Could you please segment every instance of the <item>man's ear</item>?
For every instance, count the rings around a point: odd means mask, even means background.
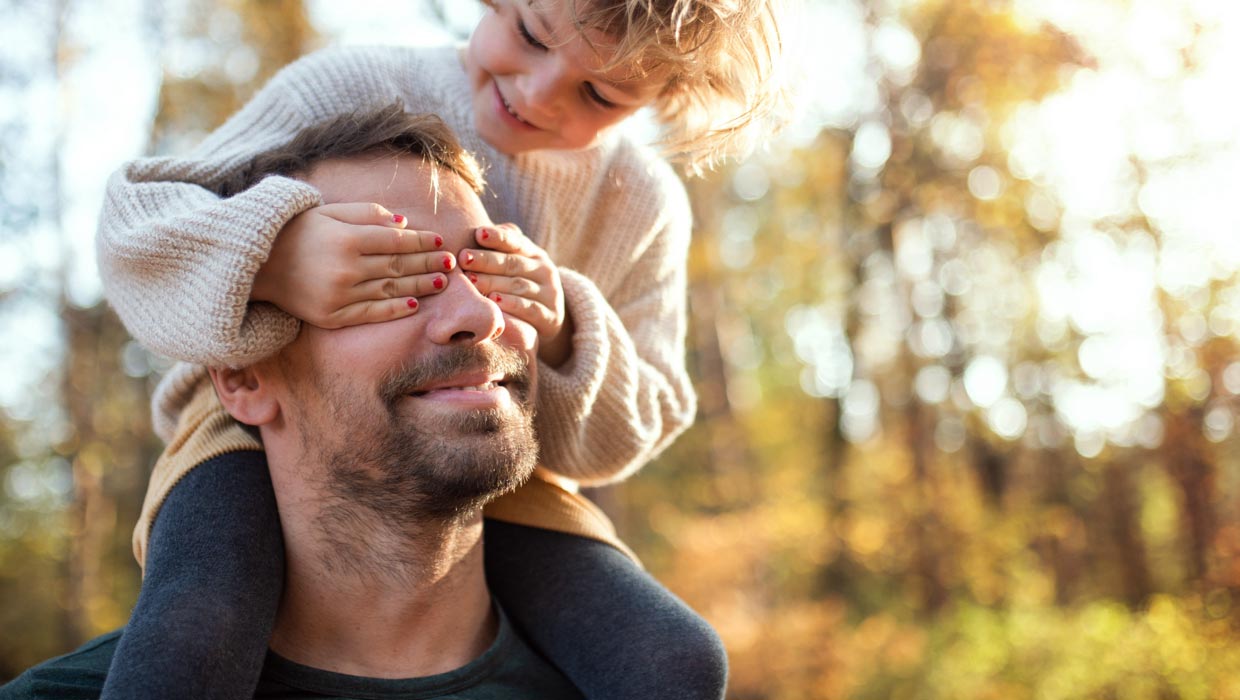
[[[224,408],[239,422],[250,425],[259,426],[272,422],[280,415],[279,404],[272,390],[269,378],[256,371],[253,366],[240,369],[208,369],[217,393]]]

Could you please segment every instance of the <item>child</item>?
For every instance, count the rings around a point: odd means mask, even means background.
[[[290,65],[187,158],[144,159],[128,164],[110,182],[97,244],[109,298],[134,336],[156,351],[185,361],[165,378],[154,398],[156,430],[170,443],[154,472],[134,546],[146,569],[143,590],[110,671],[104,697],[248,697],[253,692],[281,588],[283,547],[260,444],[222,413],[201,365],[242,365],[268,355],[295,336],[300,320],[331,328],[416,313],[416,297],[437,291],[439,265],[459,265],[505,312],[531,323],[541,335],[537,426],[542,446],[538,479],[486,508],[487,575],[497,599],[526,634],[590,698],[720,697],[727,663],[713,631],[630,560],[604,517],[573,492],[576,483],[600,484],[624,478],[668,444],[692,421],[695,400],[683,365],[685,268],[691,217],[683,187],[665,164],[612,128],[641,107],[652,106],[666,130],[664,146],[685,158],[690,171],[745,148],[778,96],[771,80],[778,43],[771,0],[492,0],[466,48],[371,48],[322,51]],[[321,206],[314,188],[287,178],[269,177],[241,193],[224,192],[226,183],[257,154],[287,141],[301,128],[340,114],[391,103],[396,98],[410,111],[438,113],[489,169],[491,218],[516,224],[476,232],[478,247],[456,258],[437,251],[434,233],[402,231],[404,222],[367,204]]]

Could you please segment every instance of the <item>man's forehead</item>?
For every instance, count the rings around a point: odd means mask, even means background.
[[[468,185],[449,169],[432,167],[417,156],[384,155],[330,160],[316,164],[305,177],[305,181],[319,189],[325,204],[353,202],[373,202],[408,218],[406,228],[410,230],[432,230],[445,236],[445,250],[454,251],[473,244],[472,232],[476,227],[492,224],[478,197]]]

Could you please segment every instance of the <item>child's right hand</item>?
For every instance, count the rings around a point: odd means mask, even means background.
[[[372,203],[336,203],[311,208],[292,218],[276,237],[269,256],[256,275],[250,300],[270,302],[305,322],[328,329],[391,320],[417,312],[417,297],[438,293],[447,285],[446,273],[456,266],[455,256],[442,250],[443,238],[433,232],[405,230],[406,219]]]

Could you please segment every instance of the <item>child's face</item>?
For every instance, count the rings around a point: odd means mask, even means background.
[[[652,102],[663,88],[664,78],[658,70],[639,78],[631,78],[633,66],[621,66],[606,72],[600,70],[609,57],[607,36],[591,33],[594,49],[572,24],[571,0],[494,0],[472,35],[465,62],[472,88],[475,125],[482,138],[501,152],[511,155],[538,149],[579,149],[591,145],[602,132]]]

